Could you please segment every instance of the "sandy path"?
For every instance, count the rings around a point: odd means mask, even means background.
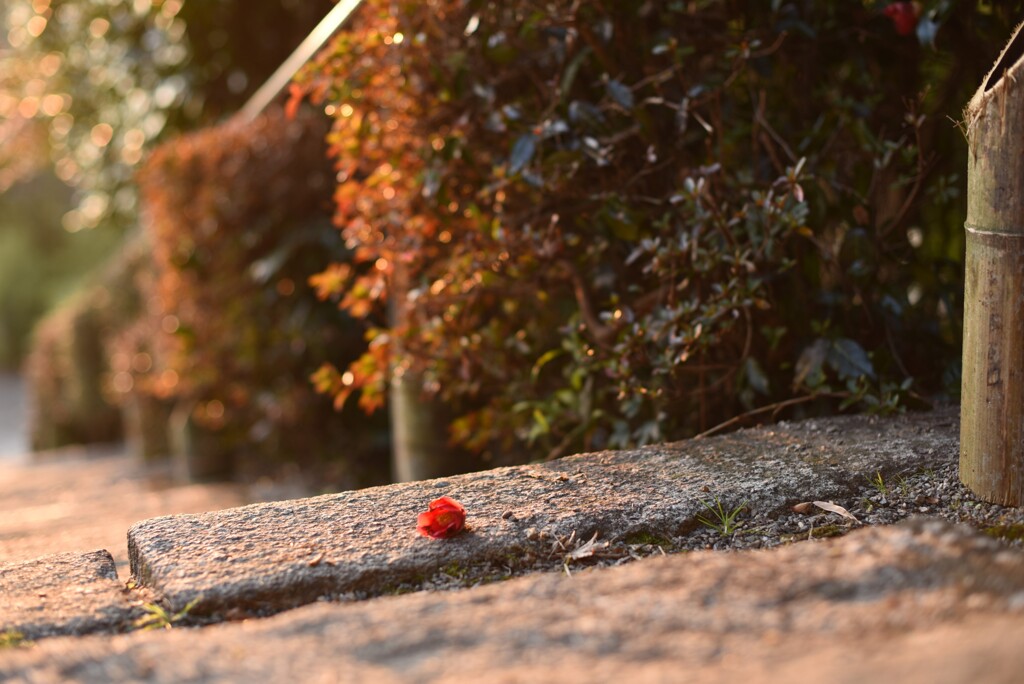
[[[223,509],[248,503],[241,488],[234,485],[204,485],[170,486],[166,478],[146,472],[119,448],[102,449],[71,448],[24,458],[21,462],[0,460],[0,562],[25,560],[52,553],[106,549],[114,556],[122,579],[127,577],[127,528],[138,520],[170,514]]]

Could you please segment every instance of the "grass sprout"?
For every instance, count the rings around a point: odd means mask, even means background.
[[[185,619],[190,611],[202,600],[202,595],[192,600],[179,611],[172,614],[157,603],[146,603],[142,605],[146,614],[138,618],[133,624],[135,629],[144,631],[156,629],[170,629],[177,623]]]
[[[889,486],[885,481],[880,471],[876,471],[874,478],[868,478],[868,482],[882,497],[888,497],[890,490]]]
[[[25,638],[24,634],[19,631],[13,629],[9,629],[0,633],[0,649],[27,646],[32,645],[31,641]]]
[[[708,515],[698,515],[697,520],[702,524],[718,532],[723,536],[728,536],[735,533],[738,528],[737,519],[740,513],[746,506],[745,501],[730,511],[726,511],[720,499],[716,495],[713,504],[703,500],[698,500],[708,511]]]

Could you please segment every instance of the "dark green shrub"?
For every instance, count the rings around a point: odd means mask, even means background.
[[[1010,30],[1012,13],[1002,5],[926,1],[914,33],[883,14],[888,3],[748,2],[585,3],[367,0],[354,24],[301,75],[291,106],[306,96],[336,117],[328,139],[339,166],[335,221],[356,262],[333,265],[314,280],[324,298],[336,297],[351,315],[367,320],[375,336],[369,352],[344,371],[326,365],[317,376],[318,387],[343,401],[354,391],[367,411],[378,407],[392,368],[410,369],[429,392],[469,409],[451,425],[453,440],[481,450],[529,444],[550,455],[690,436],[745,411],[893,410],[955,388],[960,341],[964,141],[954,122]],[[388,300],[415,302],[409,320],[393,327],[383,315]],[[394,291],[395,263],[411,284]]]

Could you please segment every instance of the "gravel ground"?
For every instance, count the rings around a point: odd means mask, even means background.
[[[598,539],[545,539],[551,543],[550,553],[536,556],[515,567],[494,563],[466,569],[454,567],[443,569],[423,584],[399,588],[399,592],[419,590],[449,590],[491,582],[533,572],[555,571],[573,574],[586,568],[621,564],[649,556],[703,550],[729,551],[767,548],[840,536],[865,525],[889,525],[915,515],[939,517],[954,523],[966,524],[1010,547],[1024,548],[1024,508],[1004,507],[979,500],[959,481],[957,464],[953,463],[938,468],[886,477],[877,474],[865,480],[859,491],[847,501],[835,502],[843,513],[824,510],[810,502],[785,511],[753,511],[746,508],[719,507],[710,493],[707,514],[695,529],[684,535],[668,539],[655,538],[634,540],[638,543],[609,542]]]
[[[741,510],[736,513],[735,533],[723,534],[712,526],[722,527],[722,518],[710,510],[706,518],[709,524],[685,537],[673,541],[682,550],[706,549],[727,550],[771,547],[800,540],[839,536],[859,526],[892,524],[914,515],[923,515],[940,517],[951,522],[967,524],[1009,545],[1020,547],[1024,544],[1024,509],[1000,506],[979,500],[959,480],[957,464],[948,464],[939,468],[883,478],[880,474],[865,479],[864,484],[846,505],[846,511],[857,520],[810,505],[773,517],[769,514]],[[725,510],[726,517],[733,512]]]

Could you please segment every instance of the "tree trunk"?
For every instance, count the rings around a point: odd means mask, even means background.
[[[148,464],[168,460],[172,452],[169,439],[168,428],[172,406],[166,401],[136,391],[126,394],[122,410],[126,446],[130,453],[140,462]]]
[[[235,470],[233,457],[218,434],[198,424],[193,417],[195,402],[185,400],[178,403],[171,414],[168,427],[168,435],[172,453],[172,477],[177,483],[187,484],[201,482],[230,481],[233,477]]]
[[[405,368],[393,368],[389,391],[389,408],[391,421],[392,453],[392,478],[396,483],[428,479],[449,475],[466,470],[463,454],[448,444],[447,428],[451,418],[450,413],[440,401],[424,395],[422,378],[416,373]],[[406,295],[409,290],[407,273],[404,264],[395,263],[389,314],[392,329],[400,329],[411,322],[409,304]],[[393,334],[391,338],[395,358],[400,357],[399,335]]]
[[[964,334],[960,462],[960,480],[979,497],[997,504],[1019,506],[1024,502],[1024,65],[1024,35],[1020,26],[967,108],[966,119],[969,145]]]
[[[400,377],[393,377],[389,393],[389,401],[392,426],[392,477],[395,482],[407,482],[434,478],[458,472],[459,468],[453,457],[455,450],[447,445],[446,435],[447,419],[445,413],[436,401],[424,399],[421,388],[421,379],[407,374]]]

